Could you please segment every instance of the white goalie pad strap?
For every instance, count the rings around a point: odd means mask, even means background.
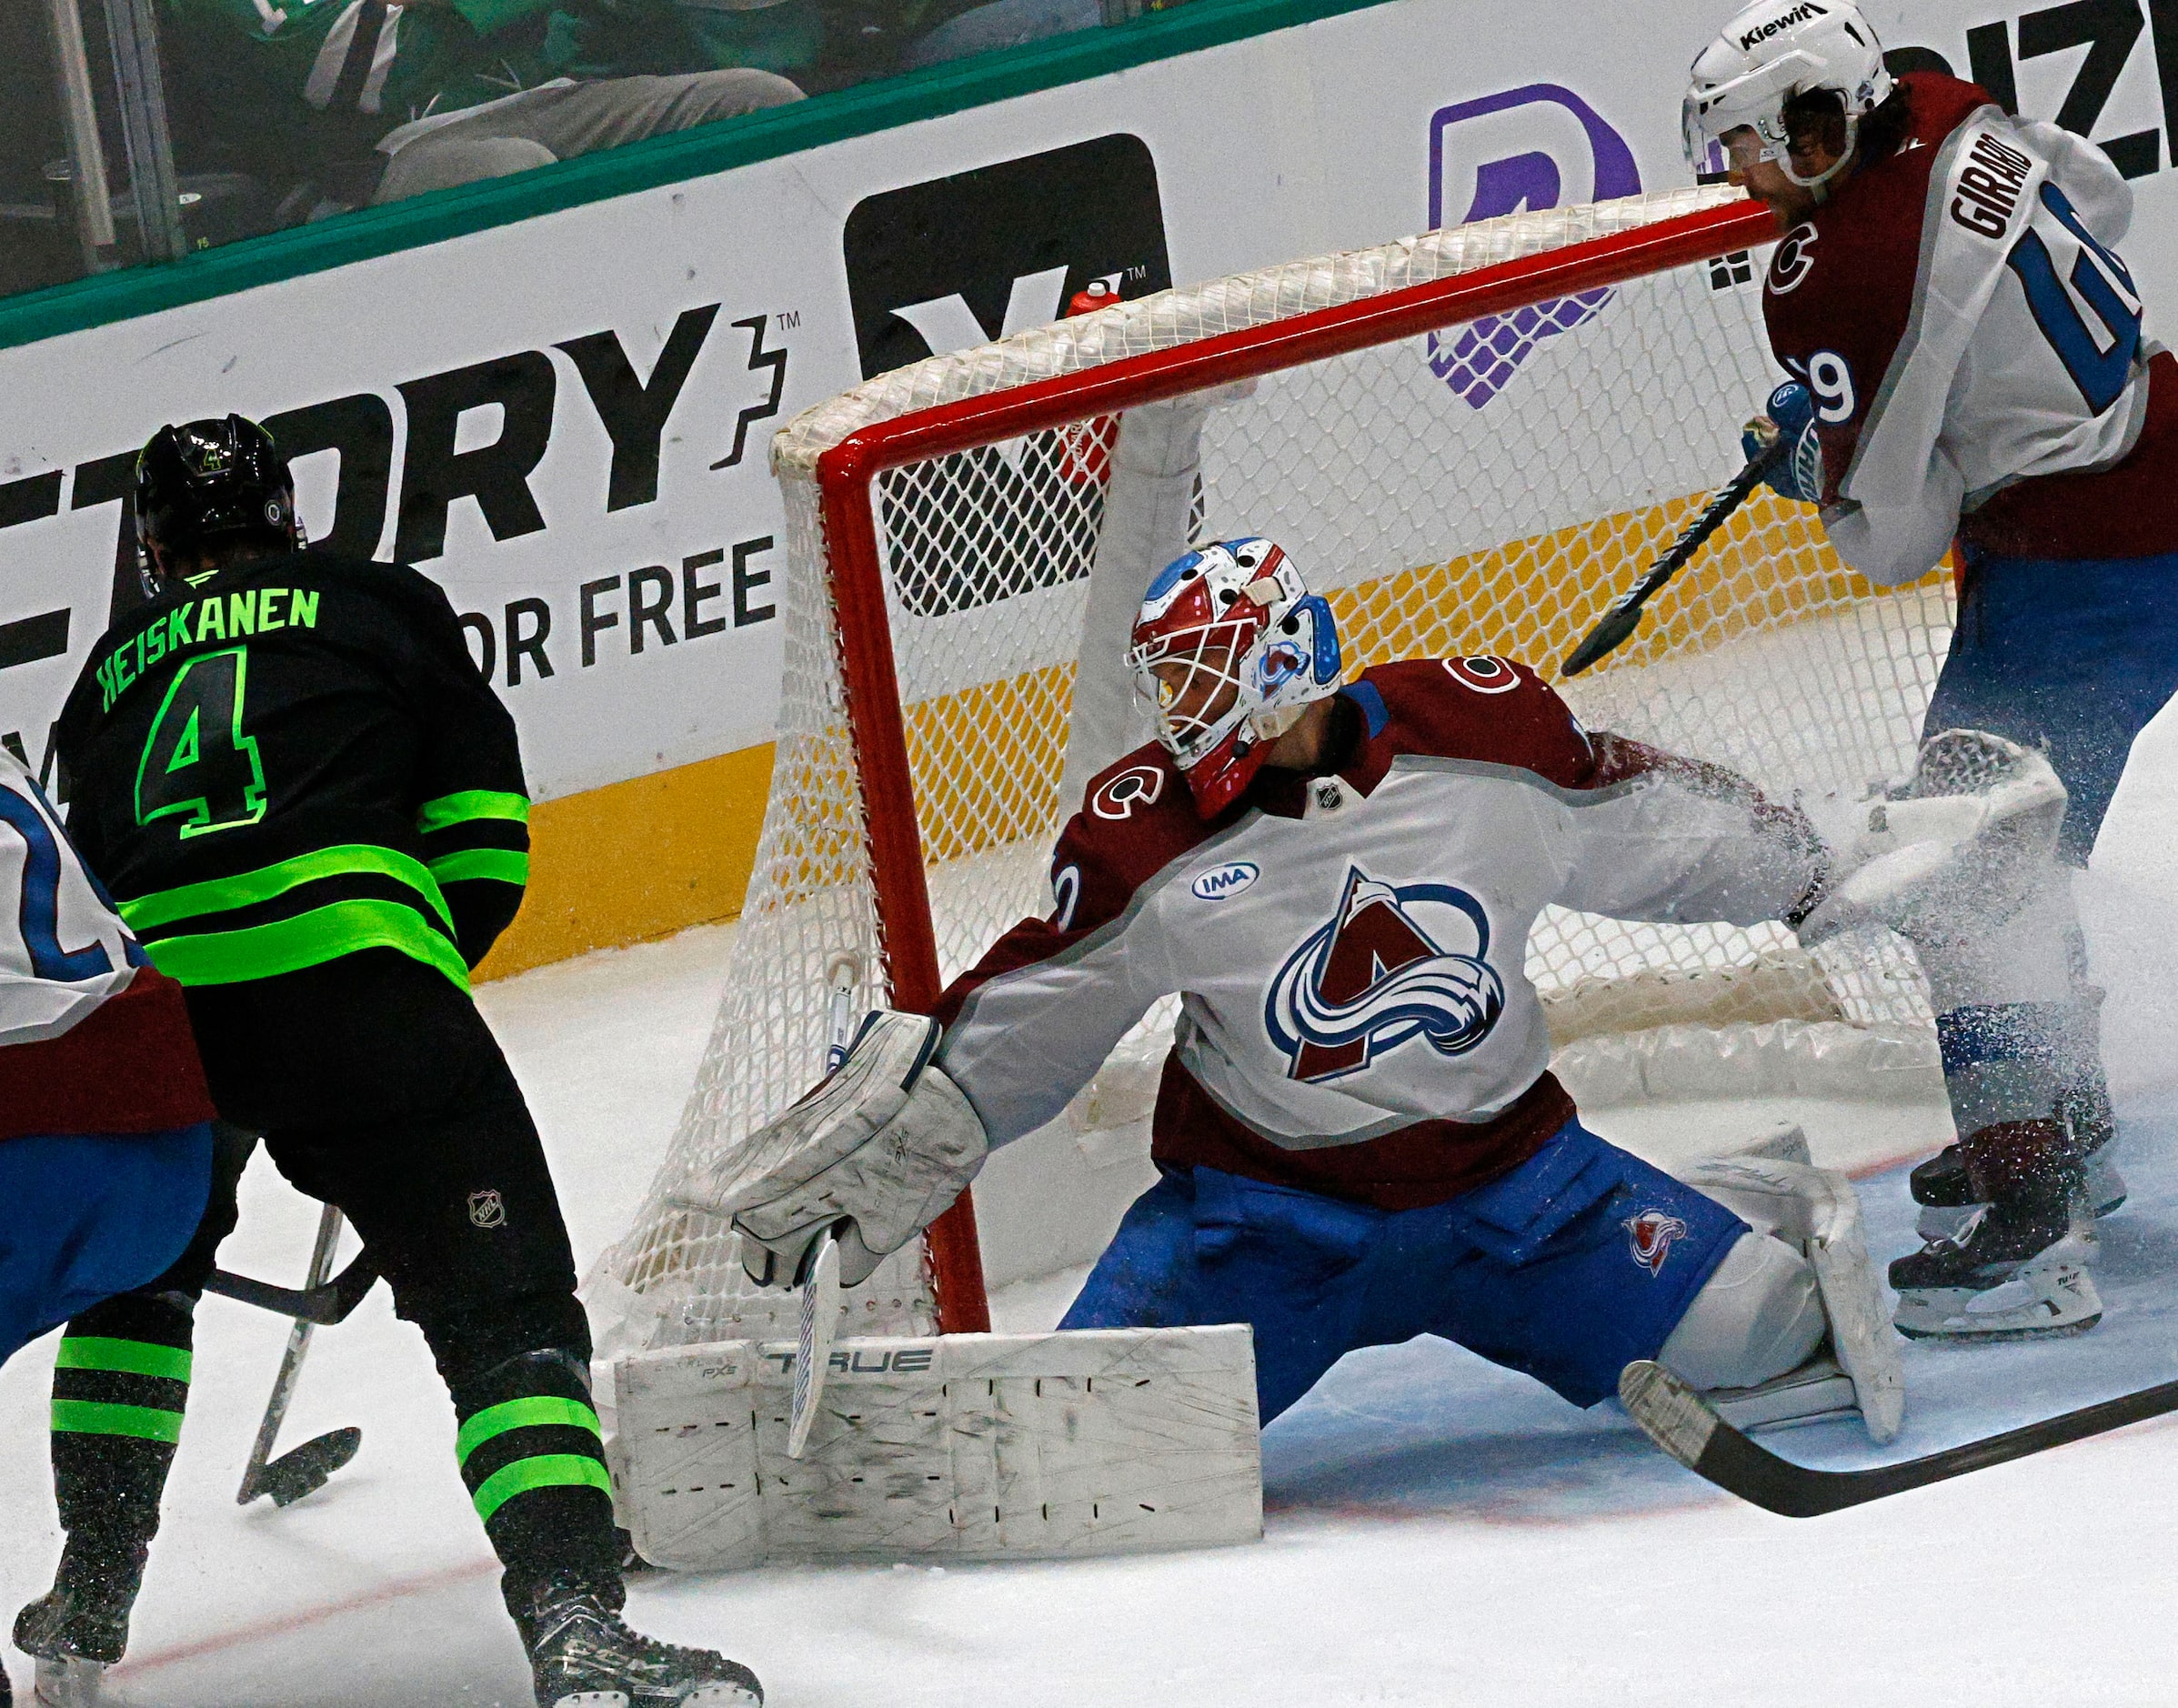
[[[802,1460],[786,1456],[794,1343],[736,1341],[633,1354],[616,1363],[617,1428],[612,1447],[618,1516],[644,1560],[671,1569],[706,1572],[786,1561],[1079,1557],[1243,1542],[1261,1536],[1260,1442],[1250,1330],[1237,1326],[837,1341],[818,1418]]]
[[[1759,1232],[1772,1233],[1802,1250],[1814,1271],[1830,1330],[1832,1354],[1853,1385],[1855,1398],[1871,1438],[1880,1443],[1893,1440],[1903,1422],[1904,1387],[1899,1346],[1867,1249],[1858,1193],[1844,1174],[1791,1161],[1745,1155],[1695,1163],[1679,1173],[1683,1181],[1732,1211]]]
[[[1952,729],[1922,744],[1912,778],[1899,799],[1878,797],[1843,806],[1833,798],[1802,803],[1832,851],[1828,895],[1798,929],[1802,945],[1812,946],[1843,930],[1875,925],[1899,931],[1918,944],[1971,938],[2011,919],[2031,901],[2051,865],[2067,803],[2066,790],[2043,755],[1987,732]]]
[[[792,1281],[820,1232],[839,1223],[842,1285],[857,1285],[873,1271],[879,1258],[899,1249],[947,1208],[979,1171],[989,1147],[983,1126],[962,1091],[929,1060],[941,1034],[938,1022],[922,1016],[878,1010],[866,1020],[840,1067],[802,1100],[720,1160],[711,1171],[670,1195],[670,1202],[728,1219],[744,1236],[744,1261],[758,1285]]]

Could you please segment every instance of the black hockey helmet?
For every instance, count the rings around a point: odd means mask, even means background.
[[[223,417],[164,426],[149,440],[137,459],[133,503],[139,549],[139,568],[147,596],[157,597],[164,573],[162,561],[218,540],[258,538],[274,551],[298,549],[307,543],[296,511],[290,470],[269,432],[236,413]]]

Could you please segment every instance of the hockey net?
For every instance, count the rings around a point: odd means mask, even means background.
[[[1775,380],[1760,325],[1766,215],[1714,187],[1517,215],[1131,301],[881,376],[798,417],[773,447],[789,524],[784,687],[769,808],[712,1039],[669,1153],[632,1228],[593,1272],[588,1292],[614,1345],[658,1346],[790,1331],[783,1299],[748,1287],[724,1223],[674,1206],[676,1188],[800,1094],[822,1071],[828,964],[854,956],[861,1003],[923,1007],[1014,920],[1050,910],[1047,856],[1085,776],[1148,736],[1119,676],[1119,642],[1149,570],[1200,540],[1269,534],[1332,601],[1350,668],[1408,658],[1493,653],[1530,662],[1557,682],[1557,664],[1740,463],[1736,429]],[[1656,601],[1638,636],[1594,672],[1558,685],[1584,721],[1731,767],[1780,796],[1903,773],[1952,626],[1948,578],[1884,592],[1842,568],[1812,511],[1759,492]],[[1925,1038],[1926,995],[1902,944],[1859,940],[1808,957],[1783,928],[1633,926],[1554,909],[1535,931],[1528,959],[1561,1046],[1778,1026]],[[934,1309],[931,1251],[910,1248],[849,1300],[855,1332],[917,1332],[981,1325],[971,1211],[933,1231],[943,1311]],[[1137,1118],[1172,1020],[1169,1002],[1152,1012],[1065,1118],[1109,1126]]]

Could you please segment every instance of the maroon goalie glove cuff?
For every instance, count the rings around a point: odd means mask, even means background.
[[[728,1219],[743,1240],[743,1265],[758,1285],[790,1284],[822,1231],[838,1227],[843,1286],[867,1280],[881,1257],[899,1249],[951,1204],[980,1169],[989,1146],[982,1123],[962,1091],[930,1060],[943,1032],[928,1017],[878,1010],[866,1020],[840,1067],[797,1103],[667,1195],[679,1207]]]

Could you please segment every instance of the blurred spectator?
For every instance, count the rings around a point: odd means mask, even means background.
[[[989,0],[943,22],[910,45],[903,59],[902,69],[916,69],[978,54],[1019,45],[1054,35],[1096,27],[1105,20],[1102,0]]]
[[[716,64],[720,54],[789,65],[814,44],[795,41],[796,19],[782,17],[783,29],[705,27],[708,9],[657,0],[163,0],[170,115],[187,167],[247,174],[278,201],[276,226],[496,176],[798,100],[798,85],[754,63]]]

